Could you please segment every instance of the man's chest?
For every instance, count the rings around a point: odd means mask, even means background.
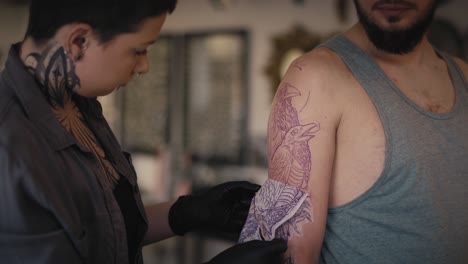
[[[396,89],[400,91],[403,97],[420,107],[428,111],[436,113],[446,113],[451,111],[455,103],[456,95],[454,85],[445,64],[436,66],[431,68],[423,67],[420,69],[405,70],[399,69],[395,69],[383,67],[383,69],[389,80]]]

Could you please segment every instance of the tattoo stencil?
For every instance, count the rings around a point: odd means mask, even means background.
[[[269,127],[270,138],[269,171],[269,177],[252,201],[248,217],[240,238],[240,242],[256,239],[269,240],[276,238],[283,238],[287,240],[294,235],[302,235],[301,225],[306,221],[313,222],[313,212],[309,194],[307,193],[309,177],[311,168],[311,154],[307,143],[313,138],[320,128],[319,123],[300,124],[297,112],[291,102],[292,98],[302,94],[292,85],[286,83],[280,87],[277,96],[277,102],[272,111],[272,118]]]
[[[300,235],[302,231],[300,227],[300,223],[305,220],[312,221],[312,213],[310,207],[309,195],[304,191],[284,183],[268,179],[259,191],[253,200],[246,223],[240,237],[241,242],[257,239],[264,240],[271,240],[275,238],[282,238],[287,240],[292,234],[292,231]]]

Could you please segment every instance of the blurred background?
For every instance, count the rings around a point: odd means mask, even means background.
[[[266,138],[267,124],[271,101],[283,73],[292,60],[334,34],[344,31],[357,21],[352,0],[179,0],[176,11],[169,16],[159,39],[151,49],[149,55],[152,70],[115,93],[99,99],[103,105],[105,115],[124,149],[131,152],[145,204],[156,203],[229,180],[247,180],[261,184],[267,179]],[[146,247],[144,253],[145,263],[174,263],[181,264],[202,263],[236,242],[236,238],[213,235],[203,235],[195,233],[172,239]],[[444,3],[437,12],[429,37],[436,47],[467,60],[468,56],[468,0],[451,0]],[[28,0],[0,0],[0,69],[2,69],[10,45],[22,40],[27,22]]]

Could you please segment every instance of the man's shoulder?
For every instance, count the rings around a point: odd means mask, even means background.
[[[291,100],[292,105],[298,109],[301,114],[301,118],[313,120],[321,118],[322,113],[327,113],[327,121],[322,121],[323,126],[328,121],[328,127],[336,127],[339,123],[343,111],[343,107],[346,103],[346,95],[350,93],[346,91],[351,83],[349,79],[353,77],[339,56],[334,52],[327,48],[319,47],[300,56],[291,63],[287,72],[283,78],[273,103],[278,105],[285,96]]]
[[[348,78],[353,76],[340,57],[337,53],[325,47],[319,47],[304,54],[292,62],[288,71],[292,73],[293,78],[311,84],[307,86],[312,88],[316,86],[328,89],[339,89],[348,82]]]
[[[328,75],[336,73],[343,70],[344,65],[339,55],[335,52],[326,47],[319,47],[308,52],[297,59],[303,63],[307,71],[317,72],[321,73],[319,76],[327,77]],[[325,72],[325,76],[321,75]]]
[[[301,94],[309,94],[309,100],[317,99],[316,104],[332,106],[336,109],[339,104],[336,102],[341,102],[345,100],[344,95],[347,94],[346,90],[350,90],[348,86],[355,84],[356,82],[354,77],[337,53],[325,47],[319,47],[304,54],[293,61],[283,79],[283,83],[291,85],[297,88]]]

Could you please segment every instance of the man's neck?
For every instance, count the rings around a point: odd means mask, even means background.
[[[378,49],[371,41],[368,37],[362,25],[358,23],[359,24],[354,25],[350,30],[344,33],[349,39],[373,58],[380,63],[397,66],[413,67],[418,67],[423,64],[427,62],[428,59],[433,59],[436,55],[433,49],[426,36],[424,36],[420,43],[418,43],[414,49],[408,53],[404,54],[394,54]]]

